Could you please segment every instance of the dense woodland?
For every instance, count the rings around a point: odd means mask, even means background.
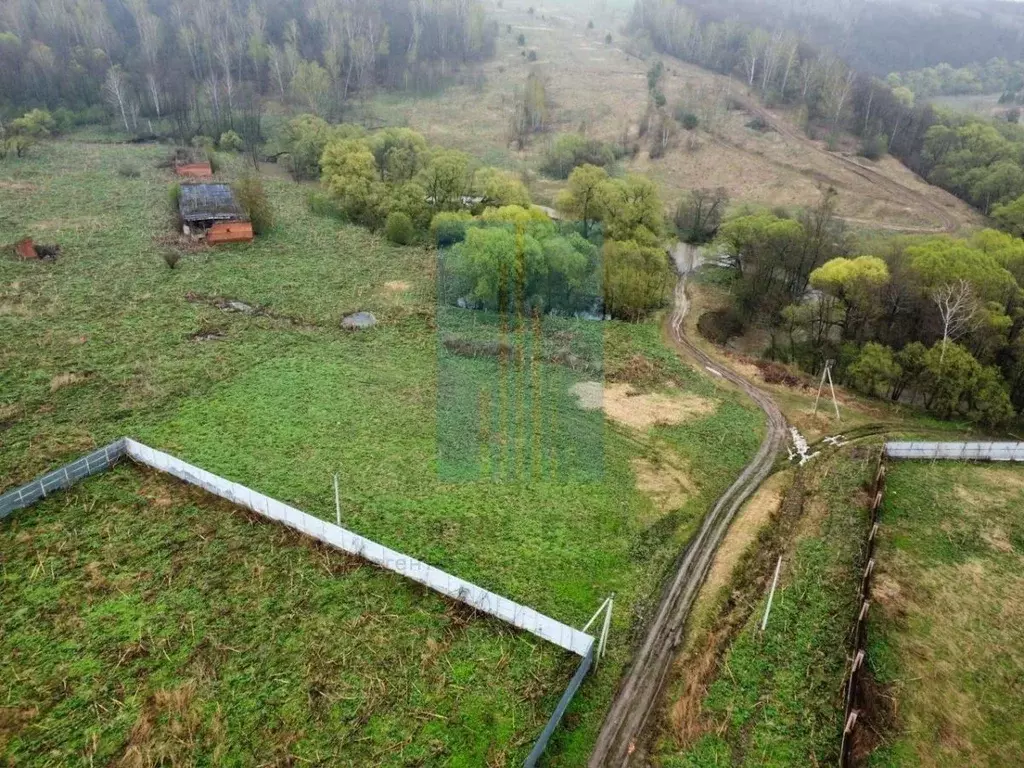
[[[826,132],[832,141],[841,129],[862,137],[862,153],[873,159],[888,151],[931,182],[959,196],[1012,231],[1024,229],[1024,129],[1015,123],[943,112],[915,99],[913,92],[904,86],[894,87],[872,76],[858,73],[837,56],[814,48],[781,27],[769,30],[734,21],[702,22],[696,13],[672,0],[638,0],[632,19],[634,29],[648,36],[654,48],[704,67],[736,77],[768,102],[801,108],[809,131]]]
[[[976,62],[957,69],[945,62],[936,66],[900,73],[891,73],[885,80],[892,87],[906,87],[918,98],[967,95],[1002,94],[1002,102],[1016,102],[1020,93],[1024,88],[1024,61],[1010,61],[1000,58],[993,58],[982,64]]]
[[[279,3],[262,0],[4,0],[0,8],[0,117],[12,118],[35,106],[61,110],[61,122],[90,121],[112,112],[128,133],[146,132],[147,120],[171,118],[178,134],[199,133],[215,136],[231,127],[256,99],[268,97],[297,104],[323,116],[338,117],[353,97],[379,86],[422,90],[436,88],[457,68],[492,54],[497,29],[478,0],[291,0]]]
[[[948,63],[955,67],[965,66],[982,58],[999,57],[1009,60],[1020,58],[1024,21],[1024,8],[1019,3],[996,0],[969,0],[958,2],[919,2],[912,0],[881,2],[868,0],[687,0],[686,4],[695,10],[703,21],[722,21],[732,18],[741,18],[755,26],[786,29],[816,46],[832,50],[859,71],[882,76],[894,71],[907,71]]]

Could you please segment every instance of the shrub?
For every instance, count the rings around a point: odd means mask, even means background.
[[[204,150],[208,152],[212,152],[214,148],[214,142],[212,138],[204,135],[198,135],[192,138],[191,143],[192,147]]]
[[[888,142],[884,135],[879,134],[873,137],[867,138],[862,142],[859,153],[861,156],[873,161],[881,159],[888,151]]]
[[[744,329],[744,323],[738,311],[734,308],[730,308],[706,312],[698,319],[698,330],[700,334],[713,343],[721,345],[726,343],[731,339],[742,334]]]
[[[254,234],[261,235],[270,230],[274,223],[273,211],[261,180],[257,175],[246,175],[239,179],[234,186],[235,197],[252,224]]]
[[[468,225],[472,220],[472,216],[466,212],[442,212],[434,216],[430,225],[431,234],[438,248],[446,248],[464,241]]]
[[[772,129],[770,125],[761,115],[755,115],[746,125],[746,127],[759,132],[766,132]]]
[[[181,184],[175,183],[170,185],[169,190],[169,202],[174,213],[178,214],[181,195]]]
[[[538,57],[536,50],[530,50],[527,55],[528,61],[533,62],[537,61]]]
[[[694,113],[689,111],[682,107],[677,107],[675,114],[675,118],[685,130],[691,131],[697,128],[699,124],[699,117]]]
[[[407,214],[397,211],[389,214],[386,220],[385,227],[385,234],[388,240],[393,243],[399,245],[407,245],[412,242],[415,236],[415,229],[411,219]]]
[[[526,41],[525,34],[521,33],[520,33],[517,41],[519,46],[523,47],[526,45]]]
[[[218,144],[219,149],[223,151],[240,152],[244,149],[244,143],[242,137],[232,129],[221,134]]]
[[[181,253],[175,250],[167,250],[163,252],[163,260],[171,270],[175,269],[181,258]]]
[[[609,165],[616,160],[614,148],[596,139],[589,139],[579,134],[562,134],[555,139],[547,151],[542,170],[553,178],[566,179],[575,167],[586,164],[602,167]]]
[[[141,172],[138,167],[126,163],[119,166],[117,171],[118,175],[124,178],[138,178],[141,176]]]

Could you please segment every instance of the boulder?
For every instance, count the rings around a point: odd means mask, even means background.
[[[374,327],[377,321],[374,315],[369,312],[358,312],[344,317],[341,323],[341,327],[345,330],[354,331],[368,329]]]

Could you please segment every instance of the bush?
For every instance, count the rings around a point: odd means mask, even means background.
[[[725,344],[731,339],[742,334],[744,329],[744,323],[738,311],[734,308],[705,312],[698,320],[698,332],[712,343],[721,345]]]
[[[273,211],[261,180],[257,175],[246,175],[239,179],[233,187],[236,200],[242,208],[252,224],[254,234],[261,235],[267,232],[273,227],[274,221]]]
[[[430,227],[431,234],[438,248],[446,248],[464,241],[468,225],[472,220],[472,216],[464,211],[455,213],[443,212],[435,215],[431,222]]]
[[[861,145],[859,153],[861,156],[873,161],[881,159],[888,151],[888,142],[884,135],[880,134],[864,140]]]
[[[530,50],[527,55],[528,61],[533,62],[537,61],[538,57],[536,50]]]
[[[192,138],[191,143],[192,147],[210,152],[214,151],[214,142],[212,138],[204,135],[198,135]]]
[[[675,114],[675,118],[685,130],[691,131],[697,128],[699,124],[699,119],[697,115],[681,107],[677,107]]]
[[[518,45],[522,47],[526,45],[526,41],[525,34],[521,33],[520,33],[517,40],[518,44]]]
[[[232,129],[221,134],[218,144],[219,149],[223,151],[240,152],[244,149],[244,143],[242,137]]]
[[[138,167],[126,163],[119,166],[117,173],[123,178],[138,178],[141,176],[141,172]]]
[[[167,250],[163,252],[163,260],[171,270],[175,269],[181,258],[181,253],[175,250]]]
[[[176,214],[179,212],[179,208],[181,195],[181,184],[175,183],[169,186],[169,202],[174,213]]]
[[[573,169],[581,165],[588,164],[602,167],[612,164],[616,158],[614,148],[596,139],[589,139],[579,134],[562,134],[555,139],[547,151],[542,170],[551,177],[562,179],[568,178]]]
[[[757,115],[745,125],[746,127],[759,132],[766,132],[772,129],[770,125],[761,115]]]
[[[415,236],[415,229],[411,219],[407,214],[397,211],[389,214],[385,224],[385,234],[388,240],[393,243],[399,245],[407,245],[411,243]]]

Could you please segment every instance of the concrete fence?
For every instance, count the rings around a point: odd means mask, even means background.
[[[531,768],[536,764],[595,659],[595,638],[527,607],[333,524],[128,438],[123,438],[0,496],[0,520],[47,497],[51,493],[69,488],[77,482],[110,469],[124,457],[199,487],[210,493],[348,553],[360,557],[421,584],[439,593],[520,628],[581,657],[581,662],[524,765]]]
[[[1024,443],[1020,442],[888,442],[885,446],[885,454],[890,459],[979,461],[1024,462]]]

